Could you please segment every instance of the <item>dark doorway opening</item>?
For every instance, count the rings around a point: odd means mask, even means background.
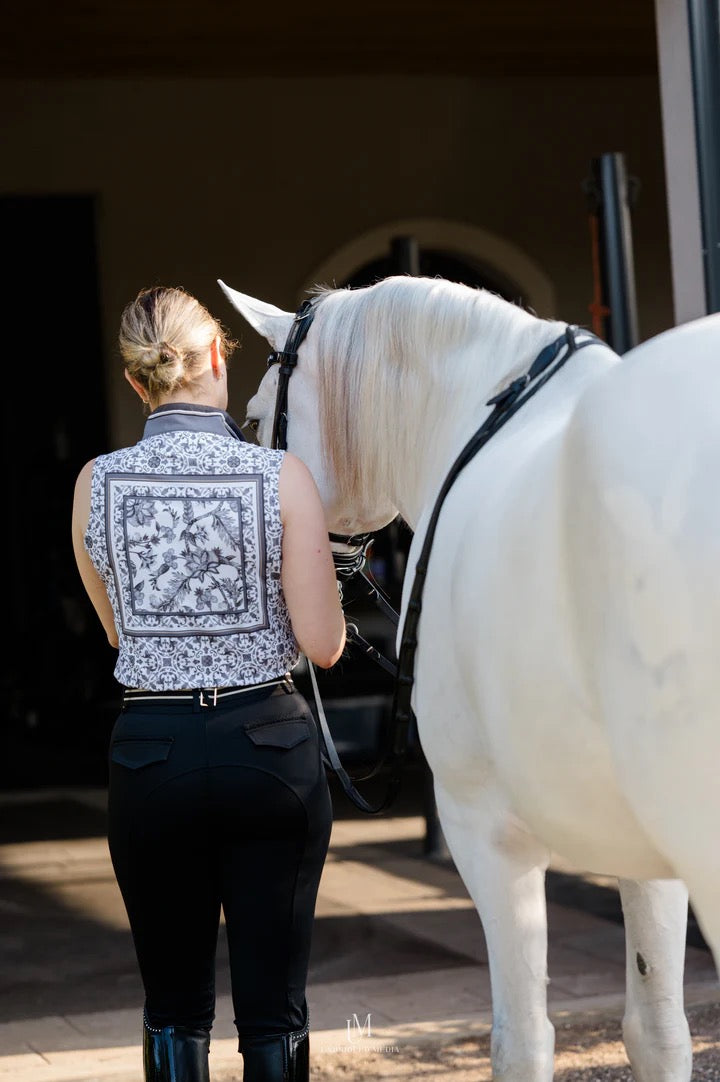
[[[397,237],[393,241],[387,254],[370,261],[359,268],[342,285],[353,288],[370,285],[390,275],[401,273],[413,273],[425,277],[443,278],[477,288],[485,289],[498,294],[507,300],[522,304],[523,299],[517,286],[496,271],[464,257],[440,249],[418,247],[413,237]]]
[[[0,199],[0,224],[5,264],[5,358],[0,409],[6,515],[2,543],[6,582],[6,644],[2,652],[0,726],[0,785],[5,788],[105,783],[108,724],[117,700],[112,673],[116,654],[106,642],[80,582],[73,558],[70,526],[74,482],[80,468],[90,458],[107,449],[106,405],[96,249],[94,197],[83,196],[9,197]]]

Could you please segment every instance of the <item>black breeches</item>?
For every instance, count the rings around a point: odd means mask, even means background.
[[[300,1030],[306,1020],[305,992],[316,896],[330,838],[332,810],[314,719],[302,695],[277,687],[244,693],[230,705],[135,703],[123,710],[114,727],[110,742],[109,845],[115,873],[126,907],[146,996],[145,1009],[149,1025],[210,1028],[214,1019],[216,943],[222,906],[228,940],[235,1021],[240,1037]]]

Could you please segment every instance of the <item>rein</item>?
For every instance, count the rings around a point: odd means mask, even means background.
[[[573,354],[594,343],[605,344],[603,340],[575,325],[567,325],[565,333],[542,350],[526,374],[516,379],[504,390],[485,403],[495,408],[460,452],[447,475],[434,505],[416,567],[412,590],[408,601],[401,639],[391,721],[393,732],[392,746],[388,754],[390,762],[402,760],[406,747],[409,726],[414,717],[411,704],[414,675],[415,658],[418,642],[417,633],[422,607],[422,598],[431,550],[442,506],[457,477],[481,449],[556,372],[560,370]],[[581,342],[577,342],[576,333],[584,336]]]
[[[325,751],[325,759],[338,778],[347,796],[362,811],[375,814],[387,809],[394,801],[400,788],[402,766],[407,749],[409,730],[414,718],[411,701],[413,687],[418,625],[422,609],[422,598],[431,550],[442,506],[457,477],[488,440],[579,350],[594,343],[607,344],[597,336],[574,325],[567,325],[565,332],[541,351],[527,372],[486,403],[494,409],[461,451],[447,475],[434,505],[416,567],[414,580],[405,615],[397,664],[387,660],[361,636],[356,625],[347,622],[347,639],[395,677],[391,719],[391,741],[380,762],[356,781],[368,780],[387,768],[390,774],[386,794],[379,804],[373,806],[359,793],[338,756],[321,702],[314,666],[307,659]],[[280,364],[273,426],[270,447],[287,451],[288,383],[298,361],[298,351],[313,321],[315,312],[312,300],[305,300],[298,310],[283,350],[271,352],[266,365]],[[342,596],[342,580],[360,574],[368,588],[367,593],[395,625],[399,626],[399,617],[369,572],[367,555],[372,539],[372,534],[349,536],[329,533],[330,542],[343,544],[350,551],[332,554]]]

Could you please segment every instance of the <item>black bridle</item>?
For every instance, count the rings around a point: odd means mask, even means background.
[[[275,449],[287,450],[288,407],[289,380],[297,365],[299,349],[306,336],[315,316],[315,304],[308,298],[298,309],[283,349],[271,352],[267,359],[267,368],[279,364],[274,415],[270,446]],[[343,551],[333,551],[333,559],[342,597],[342,582],[359,574],[367,584],[369,595],[397,627],[400,616],[393,608],[370,573],[367,555],[373,539],[370,533],[347,535],[328,533],[331,543],[342,545]],[[392,772],[386,795],[379,805],[370,805],[358,791],[339,758],[323,708],[312,662],[307,659],[325,751],[325,759],[338,778],[347,796],[360,810],[374,814],[386,809],[394,800],[400,787],[400,762]],[[397,674],[397,666],[386,658],[362,636],[356,624],[346,623],[346,639],[395,678]],[[381,762],[360,780],[366,780],[380,772],[385,764],[384,757]]]
[[[279,364],[276,398],[270,445],[273,449],[287,450],[288,405],[289,380],[298,362],[298,351],[307,334],[315,316],[315,306],[311,300],[305,300],[296,314],[283,349],[271,352],[267,359],[267,368]],[[348,579],[357,574],[361,574],[369,588],[368,593],[375,600],[379,608],[398,626],[399,616],[368,571],[368,551],[374,536],[370,533],[347,535],[330,532],[329,537],[331,543],[340,544],[345,550],[341,552],[332,552],[338,580]],[[394,675],[397,667],[375,651],[379,663]],[[374,649],[360,637],[359,642],[367,648],[366,653]],[[359,634],[355,628],[354,639],[358,641]]]
[[[308,299],[303,302],[296,314],[283,349],[272,351],[266,361],[267,368],[279,364],[273,425],[269,447],[287,451],[288,406],[289,380],[298,362],[298,352],[314,320],[316,304]],[[344,555],[336,553],[335,562],[339,574],[349,577],[362,569],[367,544],[372,540],[372,535],[368,533],[349,535],[329,533],[330,541],[344,545],[351,551]]]
[[[387,660],[361,636],[355,624],[347,624],[347,638],[395,677],[391,722],[392,735],[382,759],[370,772],[355,780],[368,780],[387,768],[389,777],[386,795],[378,805],[371,806],[359,792],[340,762],[322,706],[312,663],[308,662],[326,754],[325,758],[338,777],[346,794],[359,809],[372,814],[385,810],[392,804],[400,788],[402,767],[407,750],[410,727],[415,720],[411,704],[417,646],[417,631],[422,608],[422,598],[431,550],[441,509],[452,486],[463,469],[500,428],[579,350],[591,344],[607,344],[594,334],[575,325],[567,325],[564,333],[542,350],[525,373],[486,403],[494,408],[459,454],[448,473],[434,505],[416,567],[402,631],[397,666]],[[316,306],[307,299],[298,310],[283,349],[269,354],[267,365],[280,364],[270,447],[287,450],[288,402],[288,383],[298,361],[298,351],[313,321]],[[338,580],[360,573],[370,587],[369,594],[397,627],[399,617],[369,573],[367,556],[372,540],[371,534],[349,536],[330,533],[330,540],[346,547],[346,553],[333,553]]]
[[[283,349],[271,352],[267,359],[267,368],[279,363],[278,380],[273,425],[271,436],[270,447],[281,450],[287,450],[288,400],[288,387],[290,378],[298,362],[298,351],[314,319],[315,309],[312,301],[308,299],[303,302],[296,314]]]

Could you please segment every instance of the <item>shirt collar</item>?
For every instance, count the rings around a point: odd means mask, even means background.
[[[209,432],[234,438],[246,442],[238,425],[228,413],[220,408],[194,403],[173,402],[158,407],[147,418],[142,438],[177,431]]]

